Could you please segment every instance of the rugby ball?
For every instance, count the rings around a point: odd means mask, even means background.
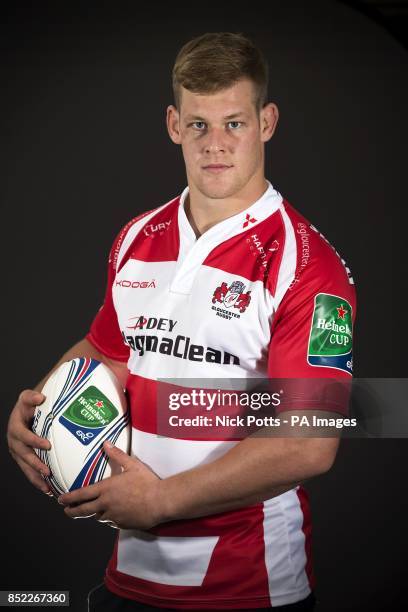
[[[46,399],[35,410],[32,429],[36,434],[49,440],[51,444],[51,450],[35,449],[39,457],[50,469],[52,475],[44,478],[56,496],[97,482],[112,475],[107,455],[102,448],[105,439],[129,454],[131,431],[125,393],[114,373],[102,363],[90,358],[75,358],[60,365],[46,382],[41,392],[45,395]]]

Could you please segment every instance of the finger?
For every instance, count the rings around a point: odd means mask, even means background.
[[[18,401],[22,403],[25,408],[35,408],[35,406],[42,404],[47,397],[43,394],[41,392],[29,389],[26,389],[21,392],[19,396]]]
[[[65,514],[71,518],[86,518],[94,515],[101,510],[101,504],[99,500],[93,500],[95,501],[85,503],[78,506],[72,507],[68,506],[64,508]]]
[[[47,439],[37,435],[25,426],[17,426],[10,434],[11,440],[15,440],[24,444],[29,447],[47,450],[51,449],[51,444]]]
[[[37,482],[43,481],[46,477],[52,475],[48,466],[43,464],[44,466],[44,470],[40,470],[39,472],[26,462],[21,455],[14,455],[12,452],[11,455],[14,460],[20,468],[25,470],[36,479]]]
[[[29,390],[21,392],[17,405],[20,410],[20,413],[22,418],[26,424],[29,424],[32,420],[34,416],[36,407],[41,405],[44,401],[45,397],[43,394]]]
[[[43,492],[47,494],[52,494],[50,488],[41,476],[21,459],[16,456],[14,458],[17,463],[30,483]]]
[[[109,465],[111,469],[111,476],[116,476],[121,474],[124,470],[123,466],[118,462],[117,461],[115,457],[111,456],[109,459]]]
[[[51,472],[49,467],[45,463],[41,461],[37,455],[33,450],[23,446],[21,451],[19,454],[20,458],[24,460],[30,467],[38,472],[43,474],[45,476],[50,476]]]
[[[33,449],[19,442],[18,442],[9,448],[10,452],[14,458],[18,457],[23,460],[33,469],[40,473],[42,472],[45,476],[50,476],[50,470],[48,466],[42,461],[40,459]]]
[[[83,487],[69,493],[65,493],[58,498],[59,503],[63,505],[71,506],[75,504],[79,505],[86,502],[97,499],[102,492],[103,488],[103,481],[95,484]]]
[[[109,440],[106,440],[103,445],[103,449],[106,454],[109,458],[109,462],[111,469],[113,475],[117,475],[122,473],[127,467],[134,466],[131,458],[119,448],[114,446]]]

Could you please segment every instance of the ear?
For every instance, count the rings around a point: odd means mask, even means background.
[[[261,141],[265,142],[269,141],[273,134],[275,130],[278,121],[279,115],[279,111],[277,106],[273,103],[268,103],[261,109],[260,114],[260,121]]]
[[[180,115],[178,109],[173,105],[167,106],[166,118],[166,122],[169,135],[172,141],[176,144],[181,144],[180,125]]]

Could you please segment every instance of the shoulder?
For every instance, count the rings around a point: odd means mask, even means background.
[[[343,258],[325,236],[305,217],[290,204],[287,200],[283,199],[279,212],[281,219],[281,228],[282,240],[279,271],[275,278],[271,279],[272,292],[275,298],[276,307],[294,297],[300,300],[304,297],[314,295],[320,292],[327,293],[339,294],[354,302],[355,298],[354,282],[351,272]]]
[[[137,235],[141,231],[149,224],[160,222],[161,217],[166,215],[170,217],[174,214],[178,207],[180,194],[167,202],[140,214],[128,221],[120,230],[117,234],[112,245],[109,257],[109,264],[115,271],[120,261],[120,257]]]

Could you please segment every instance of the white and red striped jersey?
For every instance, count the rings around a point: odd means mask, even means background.
[[[266,191],[251,207],[213,226],[197,239],[183,207],[190,188],[169,202],[130,221],[117,236],[110,253],[106,297],[86,337],[106,357],[127,362],[129,373],[127,385],[132,420],[132,453],[164,478],[215,460],[230,449],[238,441],[181,439],[157,435],[157,379],[194,379],[350,377],[352,368],[351,349],[352,325],[355,318],[355,289],[349,270],[329,242],[268,183]],[[105,576],[107,587],[117,595],[160,607],[221,610],[268,607],[292,603],[307,597],[314,585],[311,555],[311,524],[307,494],[301,486],[279,496],[241,509],[200,518],[168,522],[146,531],[121,529]]]

